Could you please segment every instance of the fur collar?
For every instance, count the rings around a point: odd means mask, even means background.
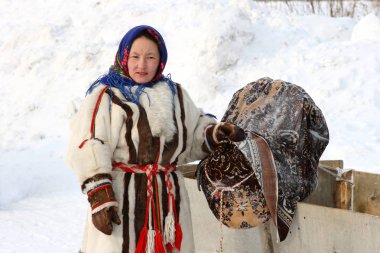
[[[146,87],[141,95],[140,100],[142,107],[146,110],[147,116],[153,136],[165,137],[165,142],[168,142],[172,140],[173,136],[176,132],[176,127],[174,123],[173,117],[174,109],[174,97],[169,86],[167,82],[161,81],[150,88]]]

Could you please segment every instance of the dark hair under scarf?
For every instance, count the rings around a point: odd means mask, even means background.
[[[139,105],[139,99],[145,88],[150,87],[161,81],[165,81],[169,86],[173,94],[175,94],[175,83],[169,78],[163,76],[163,71],[165,67],[167,59],[167,51],[164,40],[159,32],[152,27],[145,25],[141,25],[133,28],[126,33],[122,39],[115,57],[114,65],[110,67],[108,74],[101,76],[93,83],[91,85],[87,91],[87,94],[91,93],[94,88],[101,84],[104,84],[119,89],[126,99]],[[156,74],[151,82],[138,84],[130,77],[127,64],[128,62],[128,57],[134,40],[139,37],[143,33],[148,33],[152,39],[156,42],[160,53],[160,63]],[[135,92],[132,91],[132,87],[136,85],[138,86]]]

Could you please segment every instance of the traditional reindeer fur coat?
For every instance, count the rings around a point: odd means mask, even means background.
[[[203,113],[201,109],[197,108],[185,90],[177,83],[174,96],[166,82],[162,81],[156,84],[151,88],[146,88],[140,98],[140,105],[127,101],[117,88],[108,88],[104,95],[99,95],[105,86],[100,84],[86,97],[78,112],[74,117],[71,124],[71,136],[66,159],[79,178],[81,184],[96,174],[107,173],[112,175],[112,185],[118,205],[118,214],[122,221],[121,225],[113,224],[113,233],[109,236],[104,234],[95,228],[91,219],[91,209],[89,209],[81,250],[86,253],[131,253],[135,251],[137,240],[144,222],[146,202],[147,178],[146,173],[128,173],[112,165],[116,163],[122,163],[128,165],[146,165],[156,162],[163,167],[171,163],[182,164],[203,158],[207,155],[202,150],[204,130],[207,125],[215,123],[215,119]],[[176,171],[170,173],[170,179],[172,183],[179,220],[183,233],[181,252],[188,253],[194,252],[194,247],[189,202],[182,174]],[[155,178],[157,185],[154,197],[158,199],[161,231],[165,226],[165,216],[168,212],[165,182],[165,176],[163,172],[159,172]],[[94,117],[93,138],[90,133]],[[99,105],[96,110],[96,104],[99,99]]]

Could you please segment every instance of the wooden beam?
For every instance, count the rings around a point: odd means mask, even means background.
[[[343,160],[321,160],[319,163],[319,165],[324,166],[335,168],[339,168],[342,169],[344,164],[343,165]]]
[[[186,178],[195,179],[195,173],[197,168],[197,164],[184,164],[186,165],[181,165],[177,167],[178,170],[182,172],[183,176]]]
[[[366,172],[354,171],[353,176],[354,185],[353,192],[354,199],[353,204],[353,211],[375,215],[380,216],[380,175]]]
[[[351,170],[346,172],[341,175],[341,179],[337,181],[336,202],[336,207],[341,209],[352,210],[352,200],[353,202],[352,195],[352,191],[353,183],[352,185],[353,170]]]

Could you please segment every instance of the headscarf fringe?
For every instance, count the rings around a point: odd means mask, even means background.
[[[162,76],[158,81],[139,84],[132,80],[131,78],[125,77],[114,71],[113,66],[111,66],[108,74],[99,77],[96,81],[91,84],[86,93],[86,95],[90,94],[96,87],[102,84],[108,85],[118,89],[128,101],[130,101],[140,106],[140,97],[142,93],[145,93],[145,88],[152,88],[156,84],[163,81],[167,83],[170,89],[173,96],[176,94],[176,84],[171,80],[171,76],[169,73],[166,77]],[[133,85],[137,87],[135,91],[132,90]],[[150,99],[148,95],[149,105],[150,103]]]

